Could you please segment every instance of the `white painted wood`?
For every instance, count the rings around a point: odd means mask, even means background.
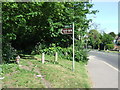
[[[74,21],[73,23],[73,58],[72,69],[73,73],[75,69],[74,56]]]
[[[45,55],[46,54],[42,53],[42,64],[46,63],[45,62]]]

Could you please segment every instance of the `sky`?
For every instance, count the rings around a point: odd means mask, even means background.
[[[117,34],[118,32],[118,4],[117,0],[113,2],[114,1],[108,2],[110,1],[103,2],[99,2],[99,0],[97,2],[94,0],[92,2],[94,5],[92,9],[90,10],[98,10],[99,12],[98,11],[96,15],[89,15],[88,18],[92,18],[94,23],[99,24],[98,27],[99,31],[105,31],[106,33],[113,32]]]

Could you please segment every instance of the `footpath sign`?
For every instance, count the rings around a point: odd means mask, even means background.
[[[72,28],[65,28],[61,30],[61,33],[64,34],[72,34],[73,33],[72,30],[73,32]]]

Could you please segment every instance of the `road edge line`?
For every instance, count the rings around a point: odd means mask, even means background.
[[[104,61],[102,61],[103,63],[107,65],[113,69],[117,71],[120,71],[118,69]]]

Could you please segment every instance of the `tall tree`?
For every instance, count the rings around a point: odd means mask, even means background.
[[[93,29],[91,30],[90,30],[88,35],[90,40],[89,42],[93,49],[94,48],[96,47],[99,48],[101,47],[99,46],[101,42],[100,38],[100,34],[97,30]]]
[[[86,15],[89,14],[94,14],[98,11],[94,10],[91,11],[90,9],[93,5],[89,3],[77,2],[23,2],[3,2],[2,7],[3,19],[2,17],[3,23],[3,37],[5,42],[11,43],[14,48],[18,50],[32,51],[37,43],[39,42],[43,44],[43,43],[48,47],[53,43],[55,43],[56,46],[67,47],[71,45],[72,43],[71,35],[64,35],[60,34],[60,30],[66,25],[71,25],[73,21],[74,23],[75,21],[75,37],[78,41],[78,35],[82,36],[80,37],[82,38],[86,33],[86,31],[89,26],[88,23],[92,20],[87,20]],[[79,27],[82,30],[78,31]],[[4,45],[3,45],[4,47],[6,46]]]
[[[104,45],[104,49],[105,51],[106,44],[112,44],[114,39],[111,35],[107,34],[104,32],[102,36],[102,42]]]
[[[108,34],[115,38],[116,36],[117,35],[113,32],[111,32]]]

